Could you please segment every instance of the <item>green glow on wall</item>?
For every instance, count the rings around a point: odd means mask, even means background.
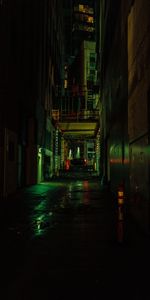
[[[39,150],[37,160],[38,160],[37,177],[37,181],[39,184],[42,180],[42,154]],[[41,148],[39,148],[40,151]]]

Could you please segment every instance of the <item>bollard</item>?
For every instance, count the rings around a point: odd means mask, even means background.
[[[120,184],[118,188],[117,199],[118,208],[117,223],[117,241],[120,243],[122,243],[124,238],[124,185],[122,184]]]

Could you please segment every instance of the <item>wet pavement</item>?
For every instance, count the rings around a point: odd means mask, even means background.
[[[2,280],[1,299],[10,299],[21,300],[40,299],[44,300],[51,299],[94,299],[122,299],[143,300],[150,299],[149,282],[149,259],[150,247],[148,238],[143,236],[132,221],[127,219],[125,225],[125,229],[124,242],[121,244],[117,242],[117,224],[116,207],[115,200],[110,192],[101,187],[98,179],[90,180],[77,180],[60,180],[41,184],[27,188],[13,196],[2,204],[1,215],[1,248],[2,252],[1,259],[1,270]]]

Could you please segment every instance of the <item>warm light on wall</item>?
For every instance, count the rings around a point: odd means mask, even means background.
[[[65,78],[64,83],[64,88],[66,89],[68,86],[68,82]]]
[[[110,163],[113,164],[120,164],[124,163],[125,164],[129,164],[129,159],[124,159],[123,162],[121,158],[113,158],[115,159],[110,159]]]

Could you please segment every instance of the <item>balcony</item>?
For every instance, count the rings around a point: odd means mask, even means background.
[[[83,122],[88,120],[89,121],[94,121],[99,120],[99,110],[82,110],[78,112],[71,112],[67,113],[63,112],[61,113],[60,118],[61,122],[67,121],[69,122],[73,122],[71,121],[79,122],[77,121]]]
[[[71,112],[67,113],[62,111],[60,114],[60,112],[55,110],[53,114],[53,118],[55,122],[59,128],[62,132],[63,136],[66,138],[87,138],[94,138],[99,128],[99,120],[100,116],[99,114],[99,110],[82,110],[79,112]]]

